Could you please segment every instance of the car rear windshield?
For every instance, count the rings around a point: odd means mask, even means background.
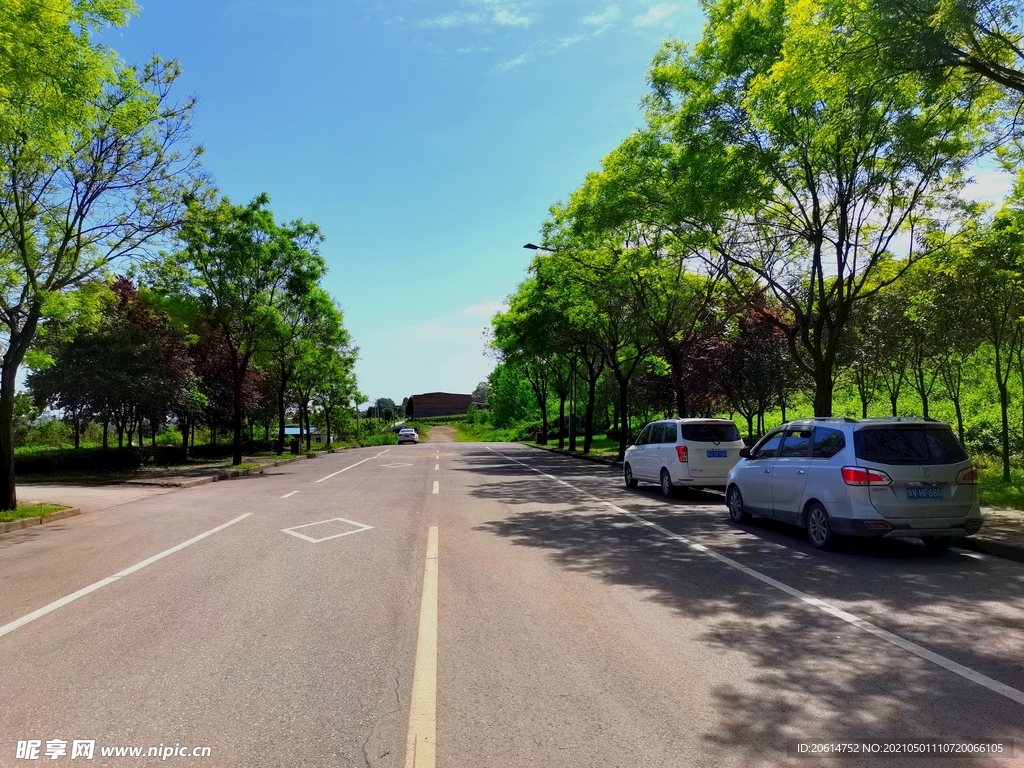
[[[681,424],[682,438],[687,441],[698,442],[711,442],[716,443],[740,441],[741,437],[738,428],[733,423],[711,423],[707,424]]]
[[[933,465],[958,463],[967,460],[967,455],[955,436],[949,428],[935,427],[888,427],[857,430],[854,434],[855,453],[858,459],[871,462],[895,465]]]

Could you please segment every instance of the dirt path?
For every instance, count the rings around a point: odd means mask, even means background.
[[[455,430],[453,427],[443,426],[438,425],[431,427],[428,434],[422,442],[426,443],[454,442]]]

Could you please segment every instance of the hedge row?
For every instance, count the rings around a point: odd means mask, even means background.
[[[45,450],[16,456],[15,471],[18,475],[38,474],[49,474],[68,471],[102,472],[135,470],[147,466],[173,466],[185,464],[189,459],[216,460],[230,457],[233,453],[232,444],[196,445],[187,457],[182,446],[139,446],[116,448],[88,448]],[[256,441],[243,446],[243,453],[268,451],[273,449],[273,442]]]

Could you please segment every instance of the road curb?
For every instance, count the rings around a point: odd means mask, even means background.
[[[555,454],[608,466],[614,466],[622,464],[616,459],[609,459],[586,454],[576,453],[572,453],[554,448],[528,443],[521,443],[521,445]]]
[[[18,530],[59,520],[69,517],[77,516],[82,514],[81,509],[77,508],[68,508],[47,515],[27,518],[6,522],[0,523],[0,534]]]
[[[984,537],[973,536],[963,539],[955,540],[953,546],[1024,563],[1024,546],[1009,543]]]

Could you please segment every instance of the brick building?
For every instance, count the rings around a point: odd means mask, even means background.
[[[456,394],[440,392],[434,392],[415,395],[409,398],[409,403],[407,407],[407,415],[411,418],[423,418],[437,416],[460,415],[467,413],[473,397],[469,394]]]

